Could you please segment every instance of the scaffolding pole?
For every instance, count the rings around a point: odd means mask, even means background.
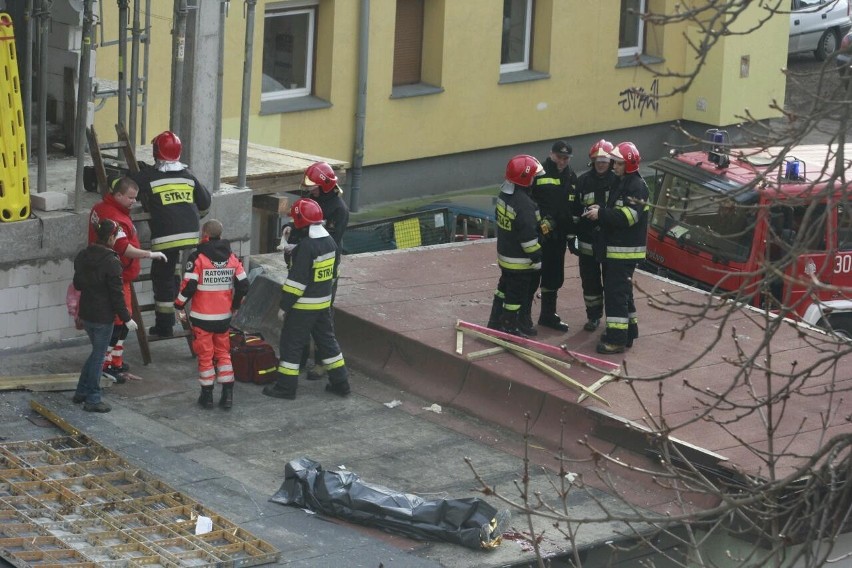
[[[48,36],[52,0],[41,0],[38,16],[39,20],[39,47],[38,56],[39,60],[38,79],[38,117],[39,121],[38,160],[38,169],[37,192],[42,193],[46,191],[47,133],[47,119],[46,115],[47,105],[47,87],[46,83]]]
[[[238,188],[246,188],[246,171],[249,119],[251,96],[252,65],[253,59],[253,42],[255,18],[255,9],[257,0],[245,0],[246,10],[245,16],[246,21],[243,76],[241,110],[239,146],[238,167]]]
[[[174,11],[173,45],[172,87],[170,105],[170,130],[179,135],[181,134],[181,121],[183,86],[187,14],[187,0],[175,0]]]
[[[85,132],[87,125],[88,107],[91,91],[91,76],[90,69],[93,26],[93,0],[84,0],[84,9],[80,58],[79,83],[78,89],[74,145],[76,154],[75,211],[79,211],[81,204],[81,198],[83,191],[83,182],[84,160],[86,144]]]
[[[131,147],[135,152],[137,137],[136,139],[138,106],[139,80],[139,61],[140,39],[142,32],[140,25],[141,0],[134,0],[131,52],[131,81],[129,123],[128,127],[129,136],[128,140]]]

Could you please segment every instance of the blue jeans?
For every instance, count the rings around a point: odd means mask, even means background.
[[[112,322],[104,324],[91,322],[83,320],[83,325],[92,345],[92,351],[82,367],[75,394],[85,397],[85,403],[96,404],[101,401],[101,394],[100,381],[106,353],[114,327]]]

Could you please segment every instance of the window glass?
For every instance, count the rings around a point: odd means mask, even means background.
[[[280,10],[270,11],[265,14],[264,28],[263,55],[262,100],[268,100],[309,95],[311,91],[314,42],[315,7],[286,11]]]
[[[524,70],[529,69],[532,10],[532,0],[504,0],[501,60],[501,73]]]
[[[640,17],[645,11],[645,0],[621,0],[621,7],[619,31],[619,56],[625,56],[641,54],[643,52],[644,30],[644,23]]]
[[[424,0],[397,0],[396,11],[396,24],[394,50],[393,86],[415,84],[421,82],[421,67],[423,40]]]
[[[838,250],[845,251],[852,250],[852,208],[847,202],[838,206],[837,217]]]

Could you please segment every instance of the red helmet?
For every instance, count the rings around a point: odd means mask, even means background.
[[[322,223],[323,219],[323,214],[321,208],[317,202],[311,199],[305,198],[301,198],[292,205],[290,211],[290,216],[293,220],[294,224],[297,229],[303,228],[309,225]]]
[[[331,166],[325,162],[317,162],[306,168],[304,179],[304,185],[309,187],[314,186],[319,186],[324,193],[330,192],[337,186],[338,179]]]
[[[514,157],[507,163],[505,178],[512,183],[526,187],[531,186],[535,177],[541,174],[544,170],[540,162],[533,156],[521,154]]]
[[[610,155],[614,147],[612,143],[604,139],[602,139],[592,145],[589,151],[589,158],[594,162],[598,158],[604,157],[608,160],[612,159]]]
[[[621,142],[610,152],[610,156],[617,161],[623,161],[625,164],[625,173],[634,173],[638,171],[641,157],[635,145],[631,142]]]
[[[153,150],[153,155],[156,160],[172,161],[176,161],[180,159],[182,147],[181,141],[177,135],[170,131],[164,131],[152,140]]]

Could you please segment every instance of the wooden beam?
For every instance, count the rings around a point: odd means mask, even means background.
[[[35,392],[75,390],[79,377],[79,373],[62,373],[60,374],[7,376],[0,377],[0,391],[13,390],[27,390]],[[101,378],[101,387],[111,386],[113,383],[110,379]]]
[[[561,373],[544,362],[534,358],[524,353],[512,351],[517,355],[534,366],[566,384],[570,387],[607,405],[611,406],[607,400],[593,392],[577,381]]]

